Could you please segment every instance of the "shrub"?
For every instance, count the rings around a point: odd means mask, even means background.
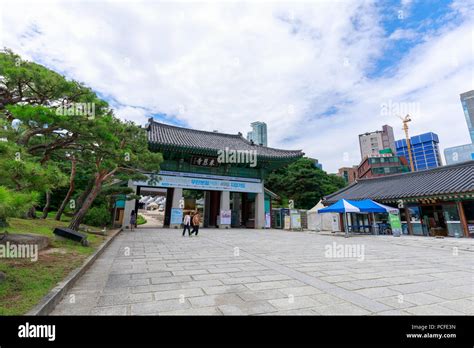
[[[146,223],[147,221],[143,216],[139,214],[137,218],[137,225],[141,225]]]
[[[12,217],[19,217],[23,214],[32,206],[37,202],[38,198],[38,194],[34,192],[26,193],[17,192],[9,190],[5,186],[0,186],[0,227],[4,227],[7,226],[7,218]]]
[[[102,206],[98,206],[90,208],[86,215],[85,214],[84,223],[87,225],[98,227],[103,227],[111,224],[112,216],[108,208],[104,205],[100,205]]]

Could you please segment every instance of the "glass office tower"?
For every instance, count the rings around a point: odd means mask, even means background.
[[[437,134],[430,132],[410,137],[411,149],[415,171],[426,169],[435,168],[442,165],[439,149],[439,140]],[[409,157],[406,139],[400,139],[395,142],[397,156],[404,156],[408,161]]]
[[[460,96],[461,102],[466,120],[471,139],[471,142],[474,143],[474,90],[467,92],[461,94]]]
[[[467,144],[444,149],[445,160],[447,164],[453,164],[467,161],[474,160],[474,90],[473,90],[460,94],[461,102],[467,125],[471,140],[471,144]]]
[[[265,122],[262,122],[259,121],[251,123],[252,131],[247,133],[247,140],[252,141],[256,144],[260,145],[267,146],[267,126]]]

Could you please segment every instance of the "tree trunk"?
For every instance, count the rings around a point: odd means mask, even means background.
[[[26,215],[28,217],[26,218],[36,219],[36,207],[34,206],[32,206],[28,211]]]
[[[92,190],[94,186],[95,181],[93,180],[91,180],[88,185],[84,191],[79,197],[76,202],[76,206],[74,211],[74,215],[76,215],[79,211],[86,198],[90,193]]]
[[[74,216],[69,224],[69,228],[77,231],[82,221],[88,210],[99,193],[103,182],[103,177],[98,177],[95,181],[93,188],[87,196],[82,205],[78,211]]]
[[[55,217],[55,220],[60,221],[63,212],[64,212],[65,208],[69,201],[74,191],[75,186],[74,181],[76,173],[76,161],[74,157],[71,162],[72,165],[71,169],[70,180],[70,184],[69,189],[60,207],[59,208]]]
[[[45,205],[43,209],[43,212],[42,219],[46,219],[48,215],[49,207],[50,209],[51,197],[51,191],[46,191],[46,201]]]

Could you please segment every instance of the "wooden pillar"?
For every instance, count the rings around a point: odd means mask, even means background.
[[[410,210],[405,205],[405,215],[407,220],[408,232],[409,235],[413,235],[413,227],[411,223],[411,221]]]
[[[204,194],[204,212],[203,223],[203,227],[209,227],[210,223],[210,217],[211,199],[211,195],[210,191],[205,191]]]
[[[273,221],[272,206],[272,200],[270,196],[270,228],[273,228]]]
[[[167,188],[166,199],[165,211],[164,222],[164,227],[170,227],[171,211],[173,200],[174,188]]]
[[[217,227],[217,223],[218,223],[217,219],[217,215],[219,215],[220,205],[220,196],[221,192],[219,191],[210,191],[210,199],[209,220],[209,226],[212,227]]]
[[[248,204],[247,193],[242,193],[242,199],[241,203],[242,209],[242,222],[243,226],[247,227],[248,218]]]
[[[468,229],[467,220],[465,215],[464,208],[461,201],[456,201],[456,203],[462,226],[464,234],[465,237],[469,237],[469,233]]]

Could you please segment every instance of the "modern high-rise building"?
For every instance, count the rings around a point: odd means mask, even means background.
[[[471,90],[471,91],[463,93],[460,96],[461,102],[466,120],[471,139],[471,143],[474,143],[474,90]]]
[[[252,141],[256,144],[260,145],[267,146],[267,126],[265,122],[262,122],[259,121],[251,123],[252,131],[251,131],[247,133],[247,140]]]
[[[377,131],[364,133],[359,135],[359,140],[361,156],[362,160],[367,157],[374,155],[378,155],[379,151],[390,148],[394,154],[395,152],[395,141],[394,137],[393,128],[388,125],[384,125],[381,131],[379,130]]]
[[[460,94],[461,102],[467,125],[471,140],[470,144],[462,145],[444,149],[444,153],[446,162],[448,165],[467,161],[474,160],[474,90],[473,90]]]
[[[413,163],[415,171],[434,168],[442,165],[439,149],[439,139],[437,134],[430,132],[410,137],[410,140]],[[409,154],[406,139],[400,139],[395,142],[396,150],[396,154],[399,156],[404,156],[409,162]]]

